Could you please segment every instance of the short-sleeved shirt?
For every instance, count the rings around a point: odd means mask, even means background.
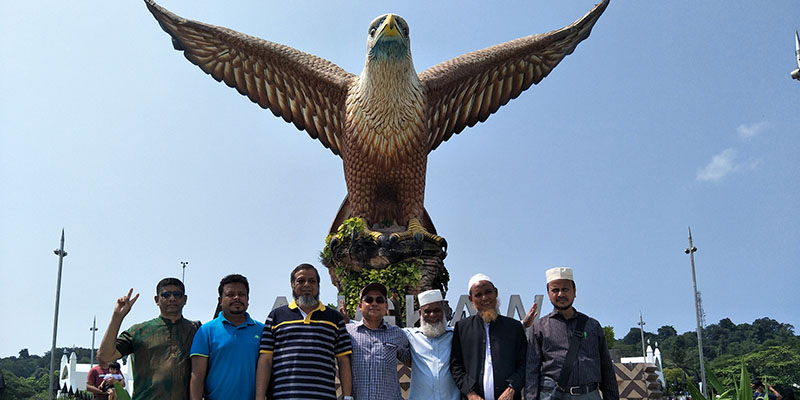
[[[87,384],[91,385],[99,389],[109,371],[107,368],[102,368],[99,364],[90,369],[87,375]],[[99,400],[103,400],[108,399],[108,394],[94,394],[94,399]]]
[[[246,313],[246,321],[236,327],[220,313],[218,318],[202,325],[195,334],[190,353],[192,357],[197,356],[206,357],[208,361],[204,390],[205,399],[212,400],[223,400],[251,399],[255,397],[255,374],[260,340],[264,325],[255,321]]]
[[[336,357],[346,356],[352,353],[350,337],[347,332],[343,318],[340,313],[320,303],[316,309],[304,316],[301,310],[293,300],[289,305],[274,309],[268,316],[264,326],[259,353],[273,353],[272,375],[269,383],[268,394],[270,399],[336,399],[335,379],[336,369]]]
[[[127,330],[120,334],[116,341],[116,348],[123,357],[132,353],[132,366],[134,385],[132,400],[173,399],[188,399],[191,363],[189,357],[192,340],[200,324],[196,321],[190,321],[182,317],[174,323],[160,316],[149,321],[133,325]]]
[[[363,321],[347,324],[347,329],[352,339],[353,347],[353,353],[352,357],[353,393],[356,400],[401,400],[402,396],[397,371],[397,361],[409,362],[411,357],[409,341],[401,328],[382,321],[380,326],[375,329],[371,329],[364,325]]]

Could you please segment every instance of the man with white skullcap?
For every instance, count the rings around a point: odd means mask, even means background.
[[[469,298],[478,313],[456,323],[453,338],[450,364],[451,372],[463,399],[474,400],[484,399],[489,400],[504,400],[521,399],[521,393],[524,385],[526,353],[526,338],[522,324],[514,319],[499,315],[497,297],[499,292],[489,277],[483,274],[477,274],[470,279],[468,286]]]
[[[615,373],[601,325],[598,321],[576,310],[573,306],[576,290],[572,269],[567,267],[557,267],[546,270],[547,288],[548,295],[555,311],[533,322],[533,332],[528,341],[525,400],[600,400],[600,391],[604,400],[619,400],[619,396]]]
[[[420,309],[420,328],[404,328],[411,346],[412,362],[411,381],[408,400],[427,400],[431,399],[448,400],[456,400],[460,399],[460,393],[452,377],[449,364],[453,334],[453,329],[446,326],[445,314],[442,294],[437,288],[419,293],[418,298]]]

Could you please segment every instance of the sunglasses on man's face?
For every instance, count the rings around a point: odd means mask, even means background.
[[[179,298],[183,296],[185,294],[181,291],[165,291],[160,294],[161,298],[168,299],[173,296],[177,298]]]
[[[362,299],[362,301],[368,304],[373,304],[371,303],[375,302],[379,304],[382,304],[386,302],[386,298],[379,296],[377,297],[367,296]]]

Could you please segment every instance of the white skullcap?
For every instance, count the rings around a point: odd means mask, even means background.
[[[546,271],[546,276],[547,284],[555,280],[564,279],[574,281],[573,276],[573,270],[568,267],[556,267],[550,269]]]
[[[491,283],[491,278],[486,275],[479,273],[471,277],[468,284],[468,292],[470,291],[473,286],[481,281],[487,281]]]
[[[441,302],[443,299],[441,292],[436,289],[425,291],[418,294],[418,298],[420,307],[432,303],[437,302]]]

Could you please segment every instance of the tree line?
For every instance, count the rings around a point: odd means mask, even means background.
[[[800,336],[794,334],[794,326],[764,317],[749,323],[735,324],[728,317],[703,328],[702,335],[704,359],[726,386],[734,387],[739,376],[741,363],[743,358],[750,377],[758,377],[773,386],[786,397],[786,393],[792,392],[791,384],[800,384]],[[665,325],[658,328],[656,332],[644,332],[645,340],[649,339],[653,345],[657,342],[661,351],[668,396],[678,391],[686,392],[685,375],[696,382],[699,381],[700,372],[696,330],[678,334],[673,326]],[[614,347],[625,357],[641,356],[641,328],[632,328],[622,339],[615,340]]]

